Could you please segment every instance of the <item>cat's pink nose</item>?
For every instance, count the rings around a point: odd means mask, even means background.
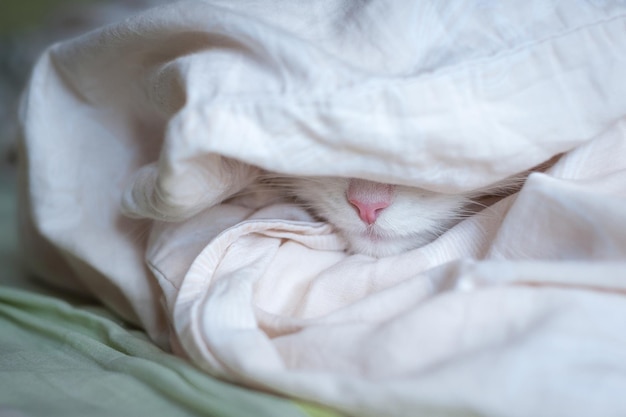
[[[347,200],[358,210],[359,216],[366,224],[370,225],[375,223],[380,214],[383,210],[391,205],[393,198],[395,186],[389,184],[385,184],[359,179],[351,179],[346,194]]]
[[[353,199],[348,201],[358,209],[360,218],[369,225],[375,223],[379,215],[382,210],[389,206],[389,202],[385,201],[376,202],[376,203],[365,202]]]

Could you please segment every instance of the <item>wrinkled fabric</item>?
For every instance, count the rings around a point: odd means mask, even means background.
[[[577,416],[626,414],[626,339],[620,331],[626,317],[626,211],[625,144],[626,86],[626,5],[618,1],[443,2],[315,1],[304,4],[279,1],[175,2],[48,49],[36,65],[22,108],[24,132],[23,233],[25,250],[38,274],[69,289],[93,294],[127,319],[143,326],[156,342],[173,349],[213,375],[253,387],[327,404],[350,415],[398,415]],[[409,185],[446,193],[463,192],[488,185],[553,158],[557,161],[545,172],[531,174],[521,191],[464,220],[429,245],[383,260],[344,253],[344,244],[328,224],[316,222],[301,208],[261,194],[250,200],[227,199],[254,182],[261,170],[294,175],[333,175]]]

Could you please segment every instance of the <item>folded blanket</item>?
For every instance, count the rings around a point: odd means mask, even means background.
[[[626,414],[625,337],[618,331],[626,318],[626,177],[625,142],[626,86],[626,6],[621,2],[528,1],[508,3],[469,1],[446,4],[433,0],[406,2],[326,0],[303,4],[277,1],[197,1],[170,4],[48,49],[35,67],[23,105],[23,242],[34,270],[52,283],[94,295],[127,319],[143,326],[157,343],[168,346],[212,374],[242,384],[326,404],[353,415],[621,416]],[[245,205],[226,199],[254,182],[260,169],[286,174],[355,177],[449,193],[463,192],[488,185],[555,157],[559,158],[547,172],[532,174],[520,192],[465,220],[428,245],[397,256],[379,259],[345,254],[343,242],[329,225],[313,221],[303,208],[289,204]]]

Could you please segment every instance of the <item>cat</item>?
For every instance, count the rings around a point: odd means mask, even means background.
[[[251,185],[238,195],[238,203],[251,208],[259,208],[268,204],[289,202],[300,205],[315,219],[329,223],[346,243],[348,253],[362,254],[377,258],[397,255],[423,246],[433,241],[460,221],[484,210],[489,210],[494,203],[521,190],[530,174],[547,172],[564,154],[558,154],[533,167],[481,188],[458,194],[447,194],[409,186],[381,183],[364,179],[323,176],[299,176],[274,173],[259,168],[258,175]]]
[[[475,213],[485,207],[485,203],[518,190],[528,173],[508,179],[491,187],[462,194],[445,194],[407,186],[380,183],[356,178],[324,177],[268,177],[264,181],[282,189],[285,194],[310,212],[315,218],[330,223],[346,242],[350,253],[358,253],[378,258],[399,254],[422,246],[431,242],[463,218]]]

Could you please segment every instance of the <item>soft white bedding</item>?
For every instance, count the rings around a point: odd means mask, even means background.
[[[621,329],[626,319],[626,140],[626,5],[622,1],[392,2],[315,1],[299,4],[279,1],[177,2],[49,49],[36,66],[24,103],[24,243],[38,274],[65,287],[94,294],[123,316],[144,326],[156,342],[182,353],[214,376],[326,404],[353,415],[379,415],[615,416],[626,415],[626,340]],[[297,206],[259,204],[256,208],[220,203],[256,178],[259,167],[280,173],[347,176],[416,186],[442,192],[458,192],[484,186],[559,155],[564,154],[547,172],[532,174],[521,192],[462,222],[430,245],[399,256],[381,259],[345,255],[342,242],[327,225],[314,222]]]

